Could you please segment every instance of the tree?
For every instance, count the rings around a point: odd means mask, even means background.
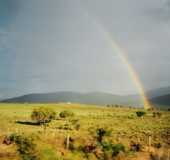
[[[63,110],[65,111],[60,112],[59,116],[62,118],[73,117],[74,115],[74,113],[68,110]]]
[[[37,109],[34,109],[31,115],[31,119],[38,122],[38,123],[43,124],[47,123],[54,119],[55,119],[56,115],[56,113],[53,109],[49,108],[41,107]]]
[[[141,111],[137,111],[136,114],[138,117],[143,117],[146,113],[147,112]]]

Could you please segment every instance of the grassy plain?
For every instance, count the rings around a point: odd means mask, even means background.
[[[7,145],[3,143],[5,136],[9,135],[13,133],[28,135],[34,135],[36,137],[37,152],[39,152],[41,160],[94,160],[101,159],[92,152],[86,153],[83,152],[82,148],[90,144],[95,143],[95,133],[97,128],[103,128],[112,131],[110,135],[105,137],[105,141],[111,142],[114,144],[123,144],[125,147],[125,152],[113,158],[108,159],[146,160],[152,160],[153,158],[150,153],[155,154],[155,158],[161,158],[166,160],[170,159],[170,112],[166,111],[159,111],[162,115],[159,117],[153,117],[153,111],[148,111],[144,117],[137,117],[136,111],[143,109],[122,108],[116,107],[106,107],[85,105],[73,104],[60,104],[0,104],[0,160],[19,160],[20,158],[17,151],[16,145],[14,144]],[[42,126],[23,124],[16,123],[16,121],[31,121],[30,117],[32,110],[41,106],[53,108],[57,114],[56,120],[51,121],[45,130]],[[70,118],[59,118],[59,113],[64,110],[69,110],[74,112],[75,116]],[[68,149],[65,144],[65,140],[69,137],[71,137],[73,145],[72,149]],[[132,142],[135,144],[140,144],[141,148],[140,151],[132,151],[131,147]],[[79,124],[79,128],[75,130],[73,123],[75,121]]]

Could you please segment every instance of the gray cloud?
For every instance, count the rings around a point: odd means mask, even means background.
[[[14,20],[8,21],[10,25],[1,27],[0,38],[0,51],[1,63],[0,76],[4,78],[0,82],[0,87],[3,91],[8,88],[4,95],[12,96],[25,93],[54,91],[61,90],[90,91],[100,90],[101,91],[123,94],[135,93],[137,91],[127,71],[127,68],[113,51],[104,34],[100,29],[101,26],[110,33],[112,38],[125,50],[125,53],[129,58],[130,63],[134,66],[141,79],[143,84],[147,89],[156,88],[163,86],[170,85],[170,77],[167,68],[170,67],[170,53],[169,43],[170,39],[169,2],[163,2],[159,0],[145,0],[141,1],[131,0],[126,1],[122,0],[117,1],[113,0],[88,0],[84,1],[76,0],[69,1],[63,0],[52,0],[48,1],[44,0],[17,0],[16,6],[14,6],[13,11],[17,10]]]

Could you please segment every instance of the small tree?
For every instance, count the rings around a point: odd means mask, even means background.
[[[17,148],[17,152],[18,152],[22,159],[23,160],[38,160],[38,157],[36,151],[36,144],[34,142],[34,138],[31,136],[28,137],[24,135],[20,135],[13,133],[15,134],[11,134],[9,137],[9,139],[12,143],[16,144]]]
[[[143,117],[146,113],[147,112],[141,111],[137,111],[136,114],[138,117]]]
[[[107,130],[103,128],[98,128],[96,131],[96,137],[98,142],[101,143],[102,143],[104,137],[106,136],[110,136],[111,132],[110,130]]]
[[[60,112],[59,116],[62,118],[73,117],[74,115],[74,113],[70,111],[66,110],[63,110],[65,111]]]
[[[49,122],[54,119],[55,119],[56,115],[56,112],[53,110],[54,109],[41,107],[37,109],[34,109],[31,115],[32,120],[36,121],[41,124],[44,124]]]

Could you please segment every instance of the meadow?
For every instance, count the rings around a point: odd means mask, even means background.
[[[0,106],[0,160],[38,160],[36,159],[45,160],[110,160],[114,159],[131,160],[154,160],[158,159],[166,160],[170,160],[170,111],[145,111],[144,109],[124,107],[114,107],[85,105],[75,104],[26,104],[2,104]],[[25,140],[31,138],[32,143],[35,147],[31,151],[31,153],[38,155],[32,158],[28,157],[23,158],[16,143],[8,142],[8,136],[13,134],[23,137],[30,137]],[[31,115],[33,110],[40,107],[45,107],[53,109],[56,113],[56,118],[45,125],[32,124]],[[61,117],[60,113],[65,110],[75,114],[69,117]],[[139,111],[147,113],[140,117],[135,113]],[[25,141],[22,141],[22,145],[25,146]],[[25,147],[24,150],[29,149],[29,147]],[[102,140],[98,139],[102,137]]]

